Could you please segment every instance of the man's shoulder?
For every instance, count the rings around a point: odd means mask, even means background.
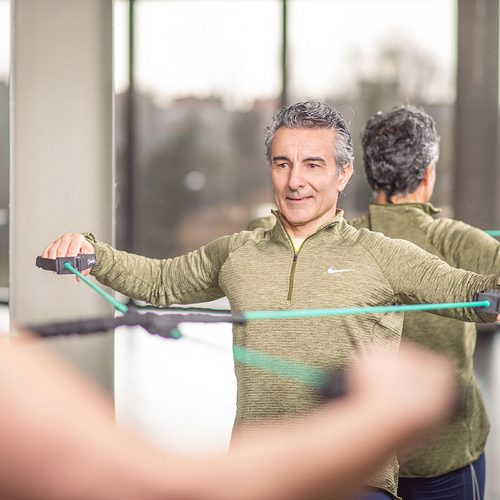
[[[386,236],[380,232],[373,231],[363,227],[357,229],[351,225],[346,225],[349,229],[346,231],[344,239],[349,242],[351,254],[360,262],[372,269],[378,268],[385,280],[390,280],[389,276],[393,276],[399,272],[403,272],[405,264],[408,260],[414,261],[419,258],[424,263],[427,253],[416,245],[408,240],[392,238]]]
[[[247,229],[234,233],[230,235],[226,236],[232,245],[237,244],[235,245],[244,244],[253,241],[254,243],[261,240],[268,239],[269,228],[264,226],[260,226],[253,229]]]
[[[268,238],[267,233],[269,231],[261,227],[253,230],[253,231],[244,230],[219,237],[213,240],[199,249],[199,251],[204,251],[209,254],[214,255],[228,255],[234,252],[248,244],[256,243]]]
[[[354,219],[349,220],[347,223],[357,230],[356,237],[361,244],[371,246],[380,246],[381,249],[387,248],[396,249],[399,247],[403,249],[411,248],[415,245],[428,247],[431,234],[440,235],[456,227],[457,221],[441,218],[437,219],[422,210],[418,210],[413,207],[405,207],[405,213],[411,216],[408,221],[411,225],[405,228],[406,232],[411,226],[412,230],[412,238],[408,237],[402,232],[393,229],[388,236],[381,231],[375,230],[371,227],[371,222],[370,213],[364,214]],[[425,249],[429,252],[429,247]]]
[[[418,245],[406,239],[395,238],[387,236],[381,232],[371,230],[362,226],[358,229],[352,227],[352,232],[350,236],[356,243],[363,247],[377,259],[385,259],[387,255],[398,253],[421,251]]]
[[[435,247],[440,249],[444,259],[452,265],[476,272],[484,273],[495,271],[490,267],[494,262],[498,262],[498,255],[500,255],[500,243],[490,236],[483,230],[461,221],[449,218],[442,218],[436,220],[429,232],[429,236],[430,240]],[[478,263],[482,263],[479,268]]]
[[[344,237],[353,243],[364,247],[369,252],[375,254],[380,250],[382,250],[388,246],[392,248],[402,245],[405,246],[408,242],[404,240],[396,239],[385,236],[382,232],[374,231],[365,226],[352,224],[352,221],[346,222],[344,236]]]
[[[484,231],[459,220],[444,217],[435,219],[429,224],[428,229],[429,236],[432,242],[437,243],[445,239],[452,239],[456,240],[465,238],[470,239],[472,243],[476,239],[478,244],[485,238],[489,238]]]
[[[251,221],[246,228],[247,231],[253,231],[260,228],[267,229],[271,229],[277,222],[276,218],[273,214],[269,214],[271,215],[256,218]]]
[[[347,220],[348,223],[357,229],[365,228],[368,229],[370,228],[370,221],[369,216],[367,213],[356,218]]]

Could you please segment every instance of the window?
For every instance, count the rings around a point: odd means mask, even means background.
[[[289,77],[290,99],[294,101],[312,97],[326,100],[334,104],[349,122],[355,147],[355,168],[357,173],[351,181],[341,204],[349,213],[365,211],[370,194],[364,178],[360,142],[361,129],[371,115],[380,110],[387,111],[396,105],[408,103],[424,108],[436,121],[442,139],[438,181],[433,200],[449,212],[451,208],[452,198],[453,106],[455,98],[456,41],[456,2],[452,0],[320,0],[291,0],[289,4]]]
[[[134,110],[135,119],[134,150],[134,189],[136,200],[134,218],[134,251],[157,257],[173,256],[195,248],[218,236],[241,230],[271,202],[269,175],[264,155],[264,129],[277,105],[280,90],[281,2],[273,0],[229,0],[215,1],[199,0],[158,2],[142,0],[135,6],[136,59]],[[121,189],[125,187],[124,166],[126,130],[122,128],[126,96],[120,89],[119,77],[125,73],[118,66],[117,126],[119,201],[126,203]],[[117,20],[121,26],[127,4],[118,4]],[[122,217],[119,221],[119,230],[125,227],[127,220]]]

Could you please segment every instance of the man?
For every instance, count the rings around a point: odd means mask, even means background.
[[[365,171],[369,183],[374,192],[376,203],[370,204],[368,214],[352,223],[355,227],[379,231],[390,237],[405,239],[440,257],[452,266],[483,274],[497,272],[500,267],[500,244],[484,232],[458,221],[437,217],[439,211],[430,204],[435,181],[440,139],[433,119],[423,111],[410,106],[401,106],[385,114],[377,113],[367,123],[362,135]],[[483,499],[485,471],[484,450],[489,427],[488,420],[473,368],[473,356],[476,339],[475,325],[426,314],[405,314],[403,336],[449,356],[456,364],[467,395],[463,412],[412,454],[398,456],[400,463],[399,493],[405,500],[438,499]]]
[[[266,145],[279,221],[271,230],[260,229],[222,237],[187,255],[167,260],[155,260],[118,251],[89,234],[66,233],[43,250],[45,258],[96,252],[97,262],[91,273],[101,282],[131,297],[159,305],[203,302],[226,295],[233,310],[286,309],[345,307],[415,302],[441,302],[471,299],[476,291],[500,285],[499,275],[482,276],[451,268],[436,257],[407,242],[396,241],[366,230],[356,230],[346,222],[337,206],[338,195],[346,187],[353,170],[353,153],[352,142],[346,123],[338,112],[327,105],[314,100],[280,108],[266,134]],[[296,361],[313,364],[319,368],[342,367],[350,363],[357,352],[368,351],[378,342],[397,351],[400,341],[403,317],[396,314],[372,315],[287,320],[255,321],[234,327],[234,340],[237,344]],[[236,426],[250,426],[308,412],[318,404],[317,396],[297,383],[286,381],[252,367],[239,365],[236,369],[238,387]],[[393,460],[365,484],[371,488],[362,499],[389,498],[396,495],[397,465]],[[495,317],[474,309],[441,311],[443,315],[469,321],[494,321]]]
[[[269,434],[252,433],[251,443],[235,444],[229,455],[209,458],[187,459],[173,456],[159,450],[125,429],[116,427],[111,404],[97,389],[35,343],[18,338],[9,345],[0,345],[0,495],[4,499],[35,500],[65,500],[71,498],[90,500],[167,500],[180,498],[194,500],[285,500],[319,498],[326,491],[335,491],[336,499],[349,498],[364,476],[392,452],[392,448],[408,442],[424,430],[446,418],[452,405],[454,380],[452,366],[440,357],[407,345],[399,357],[380,349],[351,369],[348,395],[341,401],[325,405],[321,412],[287,428],[277,424]],[[405,390],[406,385],[412,385],[412,394]]]

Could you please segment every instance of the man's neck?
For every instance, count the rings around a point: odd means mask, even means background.
[[[335,217],[336,213],[336,208],[333,213],[323,217],[317,220],[313,221],[303,224],[294,224],[288,221],[285,217],[281,215],[281,220],[284,227],[287,233],[291,238],[301,239],[305,239],[313,234],[325,223],[331,220]]]
[[[418,188],[415,192],[407,194],[396,194],[390,197],[390,201],[385,193],[381,191],[377,192],[375,199],[376,203],[383,204],[393,204],[416,203],[426,203],[429,201],[427,197],[423,191]]]
[[[286,219],[282,218],[283,225],[288,235],[292,238],[301,239],[305,239],[314,233],[318,229],[320,225],[314,226],[306,225],[308,226],[293,225],[289,223]]]

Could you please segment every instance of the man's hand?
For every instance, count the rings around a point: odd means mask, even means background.
[[[42,257],[52,259],[59,257],[75,256],[79,254],[94,254],[95,250],[92,244],[87,241],[82,233],[65,233],[57,239],[43,250]],[[85,269],[80,273],[85,276],[90,273],[91,269]]]

